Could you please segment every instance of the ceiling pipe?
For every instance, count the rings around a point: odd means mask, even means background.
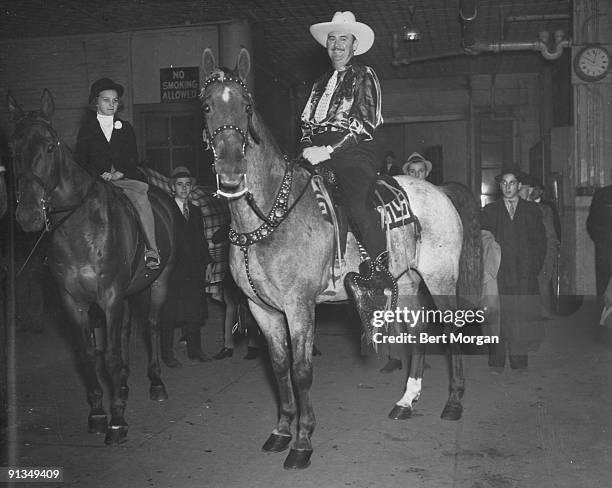
[[[462,28],[462,45],[464,48],[468,48],[476,42],[474,31],[474,25],[473,21],[477,18],[478,12],[477,0],[460,0],[459,11],[459,16],[461,20]]]
[[[542,21],[565,20],[570,20],[570,14],[541,14],[539,15],[520,15],[506,16],[504,20],[507,22],[519,22]]]
[[[476,55],[485,52],[525,51],[528,50],[539,51],[545,59],[550,60],[558,59],[562,54],[564,48],[570,47],[571,41],[566,39],[563,31],[559,30],[554,33],[554,41],[551,49],[549,45],[550,34],[545,31],[541,32],[538,40],[532,41],[493,41],[489,42],[476,40],[471,46],[465,48],[467,53]]]
[[[555,30],[553,43],[550,47],[550,33],[546,31],[540,32],[538,41],[493,41],[489,42],[476,39],[474,32],[474,25],[473,21],[477,18],[478,10],[477,0],[460,0],[459,13],[462,25],[462,49],[439,54],[415,57],[402,57],[400,53],[399,38],[397,34],[393,34],[392,49],[393,56],[392,65],[396,67],[426,61],[442,59],[466,55],[476,55],[487,52],[528,51],[526,50],[539,51],[546,60],[556,60],[562,55],[563,49],[571,47],[571,39],[566,39],[563,30]],[[548,20],[564,19],[569,17],[564,14],[551,15],[529,15],[508,17],[504,20],[515,21]]]
[[[460,0],[459,9],[459,14],[462,24],[462,46],[467,54],[477,55],[483,52],[523,51],[528,50],[539,51],[546,60],[554,60],[558,58],[562,55],[564,48],[571,46],[571,40],[565,38],[563,31],[557,30],[554,35],[554,41],[552,47],[549,47],[550,34],[546,31],[540,32],[538,40],[532,41],[493,41],[489,42],[475,39],[474,30],[474,26],[473,22],[477,16],[477,0]],[[542,20],[543,16],[527,15],[522,16],[513,16],[512,21]],[[548,21],[558,17],[551,15],[546,16]]]

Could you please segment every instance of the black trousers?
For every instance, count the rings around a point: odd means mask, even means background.
[[[337,153],[333,153],[331,159],[324,163],[335,172],[345,204],[348,206],[351,222],[355,227],[360,241],[372,259],[376,257],[386,250],[386,237],[380,225],[380,217],[378,212],[366,204],[367,197],[372,186],[377,178],[377,156],[376,147],[374,141],[369,141],[352,146]],[[324,146],[334,144],[338,139],[338,133],[327,132],[316,136],[312,138],[314,146]]]
[[[606,289],[612,273],[612,243],[605,241],[603,242],[595,242],[595,259],[596,285],[597,295],[602,297]]]
[[[537,350],[544,338],[544,331],[542,323],[538,318],[540,304],[539,295],[535,294],[527,295],[514,295],[500,294],[501,325],[499,339],[499,344],[491,344],[489,351],[489,366],[496,367],[503,367],[508,356],[510,367],[514,369],[526,367],[528,363],[528,352]]]
[[[173,358],[174,356],[173,347],[174,329],[180,326],[184,330],[186,339],[187,351],[188,356],[191,357],[196,355],[202,352],[201,341],[201,332],[200,328],[202,324],[195,322],[168,322],[161,325],[160,336],[161,346],[160,346],[162,358]]]

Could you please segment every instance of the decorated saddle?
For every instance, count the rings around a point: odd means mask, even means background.
[[[421,232],[421,226],[418,218],[412,210],[408,196],[404,190],[393,177],[386,175],[380,175],[369,191],[367,204],[376,209],[381,217],[381,228],[385,229],[387,233],[392,229],[403,226],[413,224],[418,239]],[[319,165],[313,171],[313,176],[311,184],[320,209],[323,215],[334,227],[336,234],[337,256],[340,261],[346,250],[347,234],[351,227],[350,222],[350,216],[344,205],[341,192],[339,190],[337,180],[332,170],[323,165]],[[362,253],[366,258],[365,251],[361,245]]]

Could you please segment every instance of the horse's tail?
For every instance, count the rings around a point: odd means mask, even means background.
[[[459,275],[457,285],[457,296],[461,299],[466,299],[474,305],[480,299],[482,287],[482,274],[483,270],[482,261],[482,243],[480,231],[480,206],[469,189],[465,185],[455,182],[450,182],[440,186],[441,190],[449,197],[459,214],[463,228],[463,237],[459,268]]]

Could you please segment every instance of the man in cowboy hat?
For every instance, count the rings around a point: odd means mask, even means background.
[[[481,228],[492,233],[501,249],[501,260],[497,278],[501,308],[501,327],[499,344],[492,345],[489,356],[489,365],[496,374],[503,370],[508,354],[510,367],[516,370],[525,370],[528,364],[528,351],[536,348],[542,339],[543,330],[542,325],[536,322],[536,317],[539,313],[539,298],[538,275],[542,267],[546,251],[546,236],[540,211],[536,204],[519,198],[522,179],[527,180],[527,175],[514,165],[503,169],[495,179],[499,183],[503,198],[485,206],[482,213]]]
[[[404,164],[402,168],[403,172],[406,174],[419,179],[426,179],[431,172],[432,168],[432,163],[417,152],[413,152],[408,158]]]
[[[371,68],[354,62],[353,57],[368,52],[374,41],[374,31],[364,23],[356,22],[353,12],[335,12],[331,21],[313,24],[309,30],[317,42],[327,49],[333,70],[322,75],[314,84],[301,117],[302,133],[300,144],[303,158],[313,165],[325,162],[335,173],[360,241],[374,262],[368,261],[367,271],[362,276],[348,273],[347,285],[358,304],[364,293],[371,295],[376,290],[394,289],[394,277],[388,271],[385,235],[380,227],[380,218],[377,212],[366,204],[369,189],[376,179],[380,163],[377,159],[374,141],[375,130],[382,123],[381,106],[381,91],[377,76]]]

